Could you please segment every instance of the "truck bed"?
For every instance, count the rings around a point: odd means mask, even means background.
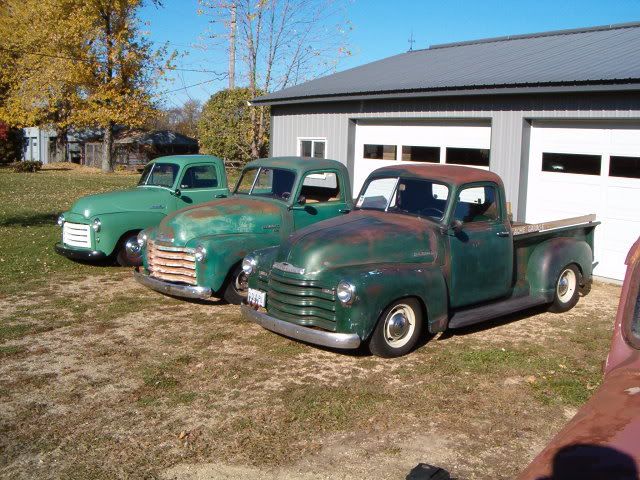
[[[517,222],[512,222],[512,231],[514,239],[529,238],[557,231],[563,229],[578,227],[584,227],[595,226],[599,224],[596,220],[596,214],[591,214],[582,216],[569,218],[547,222],[532,224]]]

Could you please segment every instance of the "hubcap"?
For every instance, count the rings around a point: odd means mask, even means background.
[[[234,284],[235,282],[235,288],[237,292],[243,295],[246,295],[248,288],[248,280],[247,275],[243,272],[241,272],[236,278]]]
[[[399,304],[391,310],[385,319],[384,328],[385,339],[388,345],[394,348],[399,348],[407,344],[411,339],[415,330],[415,314],[412,308],[405,304]]]
[[[563,303],[567,303],[573,296],[576,289],[577,283],[575,272],[571,269],[565,269],[561,274],[558,280],[557,287],[557,295],[559,300]]]

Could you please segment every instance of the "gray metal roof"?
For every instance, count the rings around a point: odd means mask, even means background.
[[[515,93],[533,90],[547,91],[640,89],[640,22],[504,37],[432,46],[426,49],[407,52],[314,80],[257,98],[251,103],[270,104],[346,100],[358,98],[368,98],[471,94],[490,93]]]

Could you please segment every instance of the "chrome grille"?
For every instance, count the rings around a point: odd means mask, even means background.
[[[281,274],[276,270],[272,268],[268,283],[267,310],[278,318],[302,325],[313,326],[334,331],[336,327],[335,298],[333,289],[324,288],[315,281],[291,278]]]
[[[193,285],[197,285],[196,276],[196,264],[193,249],[181,247],[176,247],[159,245],[152,241],[149,241],[147,247],[147,259],[148,269],[151,276],[165,281],[183,283]]]
[[[77,247],[91,248],[90,226],[85,224],[80,224],[65,222],[63,225],[63,243],[70,246]]]

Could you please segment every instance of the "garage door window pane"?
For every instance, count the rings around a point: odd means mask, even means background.
[[[601,156],[597,155],[571,154],[544,152],[542,160],[542,171],[560,173],[565,173],[589,175],[600,175],[601,160]]]
[[[363,158],[368,159],[396,160],[397,145],[383,145],[365,144],[364,147]]]
[[[439,163],[440,161],[440,147],[418,146],[402,146],[402,161],[413,161],[420,162]]]
[[[463,165],[480,166],[489,167],[489,157],[490,149],[460,148],[446,148],[446,163],[451,164]]]
[[[609,175],[615,177],[640,178],[640,157],[611,156],[610,159]]]

